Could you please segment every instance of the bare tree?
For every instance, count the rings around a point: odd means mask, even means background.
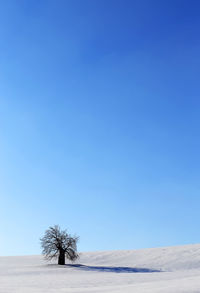
[[[65,258],[66,258],[72,261],[76,260],[79,256],[77,252],[77,243],[79,238],[77,236],[73,236],[73,237],[64,230],[62,231],[58,225],[56,225],[46,230],[44,236],[40,239],[41,243],[41,246],[43,250],[42,252],[45,256],[46,259],[58,258],[58,264],[61,265],[65,265]]]

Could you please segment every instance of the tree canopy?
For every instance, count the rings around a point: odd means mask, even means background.
[[[75,261],[79,256],[78,252],[77,251],[77,243],[79,239],[79,237],[68,234],[67,230],[61,230],[59,226],[55,225],[56,226],[50,227],[46,230],[44,235],[40,240],[41,242],[42,252],[46,259],[58,258],[58,264],[63,265],[65,264],[65,258],[69,259],[71,261]]]

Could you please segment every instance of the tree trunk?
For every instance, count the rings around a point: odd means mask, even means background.
[[[65,265],[65,252],[62,248],[59,252],[58,263],[60,265]]]

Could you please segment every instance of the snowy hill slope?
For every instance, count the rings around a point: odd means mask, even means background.
[[[195,293],[200,292],[200,244],[193,245],[137,250],[111,251],[93,252],[83,252],[78,262],[74,265],[58,266],[52,263],[46,263],[41,256],[0,257],[0,292],[3,293],[27,293],[32,292],[36,293],[53,292],[78,292],[76,293],[85,292],[105,292],[128,293],[132,292],[137,293],[154,293],[161,292],[178,293],[182,292]]]
[[[139,250],[114,251],[100,252],[91,252],[83,254],[81,260],[83,263],[90,264],[106,265],[121,266],[128,266],[145,267],[155,269],[159,269],[168,271],[183,270],[193,269],[200,268],[200,244],[194,244],[196,245],[191,245],[171,247],[154,248]]]

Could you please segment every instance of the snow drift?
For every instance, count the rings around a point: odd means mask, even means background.
[[[79,293],[88,292],[110,292],[117,293],[124,292],[144,293],[149,292],[153,293],[162,292],[177,293],[182,292],[195,293],[200,292],[200,244],[192,245],[172,247],[156,248],[136,250],[88,252],[82,253],[78,262],[64,266],[59,266],[53,263],[49,263],[45,262],[42,256],[0,257],[0,293],[27,293],[32,292],[36,293],[69,292],[75,292]]]

